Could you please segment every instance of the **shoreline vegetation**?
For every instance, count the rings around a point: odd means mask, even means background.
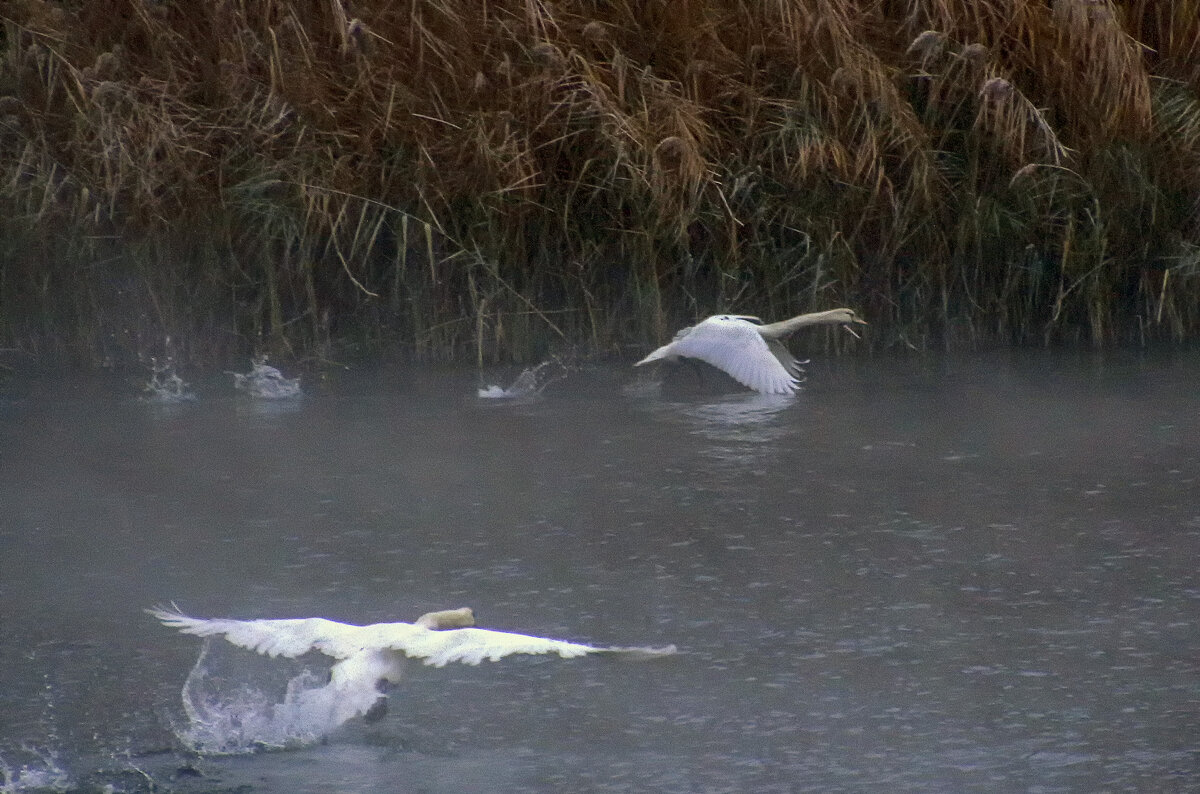
[[[850,305],[872,323],[862,343],[828,330],[795,341],[823,352],[1069,344],[1100,346],[1194,341],[1200,331],[1200,0],[779,0],[453,3],[446,0],[223,0],[202,3],[148,0],[8,0],[0,13],[0,366],[23,360],[121,368],[164,358],[217,369],[252,353],[315,363],[362,355],[489,364],[532,362],[548,355],[640,356],[703,316],[726,311],[772,317]]]

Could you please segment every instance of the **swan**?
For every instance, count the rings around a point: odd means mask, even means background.
[[[739,315],[717,315],[708,317],[697,324],[679,331],[671,342],[660,347],[635,364],[639,366],[663,359],[674,360],[683,357],[701,360],[723,371],[748,388],[766,394],[792,394],[800,383],[796,376],[799,364],[781,340],[800,328],[818,325],[843,325],[848,331],[853,324],[867,324],[852,309],[838,308],[826,311],[804,314],[778,322],[763,325],[758,317]]]
[[[413,623],[395,622],[360,626],[319,618],[238,620],[193,618],[176,611],[159,607],[145,610],[165,625],[199,637],[224,636],[230,643],[268,656],[294,658],[315,650],[335,659],[327,685],[313,692],[308,699],[329,704],[329,722],[333,727],[361,715],[372,721],[386,713],[386,687],[401,680],[405,657],[423,660],[426,665],[441,667],[453,661],[477,666],[483,660],[495,661],[512,654],[557,654],[564,659],[599,653],[652,657],[676,653],[675,645],[658,648],[598,647],[579,643],[476,628],[471,608],[428,612]]]

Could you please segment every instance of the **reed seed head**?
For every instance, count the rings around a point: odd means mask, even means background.
[[[655,156],[662,164],[669,167],[679,165],[688,152],[688,145],[678,136],[667,136],[655,148]]]
[[[981,43],[976,42],[967,45],[961,50],[960,57],[964,60],[973,64],[980,65],[987,61],[989,52],[987,47]]]
[[[1032,175],[1039,165],[1038,163],[1030,163],[1023,166],[1014,173],[1010,181],[1010,187],[1018,181]]]
[[[586,39],[594,44],[601,44],[607,42],[609,38],[607,27],[602,23],[596,20],[592,20],[585,25],[582,30],[582,34]]]
[[[99,107],[111,109],[118,105],[127,95],[127,90],[125,86],[113,81],[102,81],[92,90],[92,100]]]
[[[909,46],[907,53],[916,55],[924,63],[935,59],[941,55],[945,48],[946,38],[945,34],[932,30],[926,30],[917,36]]]
[[[530,49],[530,54],[534,61],[544,68],[551,70],[560,70],[565,64],[565,59],[561,51],[553,44],[549,42],[540,42]]]
[[[844,66],[836,69],[830,77],[830,86],[836,93],[847,95],[852,95],[857,92],[858,84],[856,77],[851,70]]]
[[[100,54],[93,65],[94,75],[96,79],[104,81],[114,79],[120,70],[121,62],[120,56],[115,51],[109,51]]]
[[[1003,78],[997,77],[993,77],[985,82],[979,93],[980,98],[986,101],[997,102],[1001,102],[1010,98],[1013,94],[1015,89],[1009,81]]]
[[[374,45],[370,30],[361,19],[355,18],[350,20],[347,26],[347,42],[349,49],[363,55],[369,55],[373,53]]]

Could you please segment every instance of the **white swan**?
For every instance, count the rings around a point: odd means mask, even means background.
[[[676,647],[650,648],[598,647],[558,640],[473,628],[474,614],[469,608],[428,613],[413,623],[394,622],[361,626],[341,623],[321,618],[244,620],[195,618],[161,608],[145,610],[165,624],[188,634],[206,637],[223,635],[230,643],[272,657],[296,658],[314,650],[338,660],[331,668],[328,685],[309,693],[309,701],[327,703],[332,711],[327,718],[333,727],[359,715],[378,719],[386,710],[385,687],[401,679],[405,657],[421,659],[428,665],[441,667],[452,661],[475,665],[484,660],[494,661],[511,654],[556,654],[567,659],[595,653],[619,653],[647,656],[674,654]]]
[[[791,394],[800,384],[796,376],[799,364],[783,344],[782,339],[800,328],[817,325],[843,325],[849,330],[852,324],[867,324],[852,310],[845,307],[826,311],[804,314],[779,322],[763,325],[757,316],[723,315],[710,316],[696,325],[679,331],[672,342],[660,347],[634,365],[639,366],[661,359],[674,360],[683,357],[701,360],[723,371],[750,389],[766,394]]]

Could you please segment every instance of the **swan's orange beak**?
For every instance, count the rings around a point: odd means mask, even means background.
[[[845,330],[857,339],[861,339],[861,336],[853,329],[853,325],[857,324],[866,325],[869,323],[857,315],[854,315],[850,322],[842,325]]]

